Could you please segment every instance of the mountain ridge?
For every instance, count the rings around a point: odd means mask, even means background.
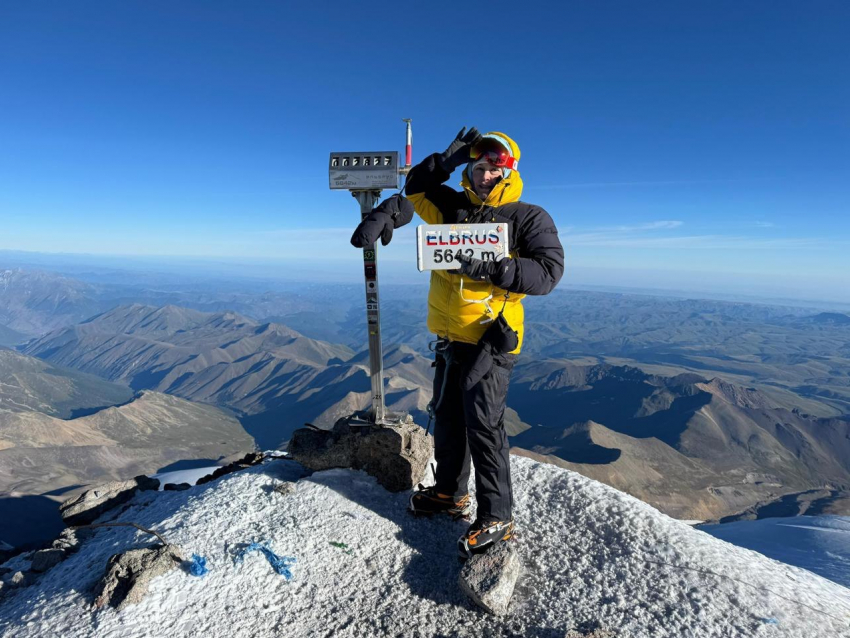
[[[842,486],[850,483],[850,450],[845,440],[846,420],[814,417],[787,408],[762,390],[691,372],[670,375],[650,374],[634,366],[603,363],[587,364],[551,358],[516,364],[508,398],[511,446],[582,472],[640,496],[667,512],[680,518],[705,520],[733,514],[759,502],[831,483]],[[311,340],[284,326],[255,322],[236,313],[203,313],[167,306],[160,308],[136,304],[112,309],[82,324],[51,333],[28,344],[24,351],[52,361],[128,383],[133,389],[150,389],[233,410],[262,449],[280,446],[304,421],[328,428],[339,418],[369,406],[371,400],[367,354]],[[385,350],[386,396],[388,408],[409,411],[424,427],[432,382],[431,362],[409,346],[399,345]]]
[[[287,440],[293,429],[308,421],[329,427],[327,421],[340,412],[332,407],[340,401],[363,410],[371,402],[368,361],[345,346],[312,340],[287,327],[272,323],[259,323],[233,312],[207,313],[167,306],[159,308],[136,303],[111,309],[81,324],[57,330],[25,345],[23,353],[129,385],[133,390],[150,389],[233,410],[262,447],[275,447]],[[388,394],[410,403],[408,395],[422,385],[430,387],[425,372],[430,363],[405,345],[387,349]],[[412,401],[423,411],[426,401],[419,399]],[[408,380],[393,383],[394,375]]]
[[[46,361],[11,350],[0,349],[0,413],[32,411],[39,412],[66,419],[87,411],[125,402],[132,398],[133,393],[129,388],[106,381],[99,377],[74,370],[53,365]]]
[[[812,417],[778,406],[757,390],[737,386],[718,379],[706,380],[690,374],[667,378],[646,374],[634,368],[603,365],[585,366],[567,365],[558,373],[559,362],[550,360],[519,368],[508,399],[522,420],[534,426],[510,438],[518,453],[576,470],[641,498],[678,518],[706,520],[733,514],[759,501],[774,499],[784,494],[831,485],[850,486],[850,425],[845,419]]]

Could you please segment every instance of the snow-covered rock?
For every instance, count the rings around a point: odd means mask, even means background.
[[[581,628],[594,627],[597,635],[662,638],[778,637],[835,638],[850,636],[850,590],[821,577],[724,542],[667,517],[638,500],[572,472],[524,458],[512,457],[519,553],[525,568],[507,616],[499,618],[482,613],[457,587],[456,541],[465,524],[441,518],[417,519],[406,514],[407,494],[390,494],[363,472],[330,469],[299,480],[294,492],[283,498],[274,489],[284,481],[298,480],[303,468],[290,461],[271,461],[184,492],[139,492],[119,517],[155,529],[188,552],[205,556],[210,572],[199,578],[178,569],[153,579],[144,600],[121,611],[109,608],[91,612],[92,590],[112,554],[150,544],[150,537],[125,527],[99,529],[74,553],[26,588],[9,590],[0,603],[0,635],[7,637],[206,636],[212,638],[239,636],[553,636],[588,634]],[[251,540],[265,541],[276,554],[295,557],[292,581],[274,572],[265,556],[255,552],[236,565],[228,549]]]
[[[66,525],[76,526],[88,524],[95,520],[105,512],[128,501],[140,490],[158,490],[160,481],[141,475],[130,480],[124,481],[112,481],[91,487],[80,494],[66,500],[60,505],[59,510]]]

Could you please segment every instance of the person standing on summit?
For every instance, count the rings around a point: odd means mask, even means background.
[[[514,529],[508,439],[503,422],[510,375],[522,346],[524,332],[522,299],[527,295],[550,294],[564,273],[564,252],[551,216],[541,207],[519,201],[524,186],[518,168],[520,149],[512,139],[499,131],[480,135],[476,129],[463,129],[443,153],[434,153],[410,170],[404,191],[409,199],[396,195],[385,200],[362,221],[351,239],[355,246],[371,245],[380,235],[385,246],[391,238],[393,229],[411,221],[414,209],[427,224],[505,223],[508,227],[511,255],[497,262],[461,256],[457,270],[432,270],[428,303],[427,328],[437,336],[434,393],[428,412],[434,417],[435,486],[415,490],[409,501],[414,514],[446,513],[457,518],[469,514],[470,500],[467,491],[471,460],[475,467],[476,519],[457,543],[462,559],[483,551],[512,536]],[[453,172],[464,165],[460,192],[446,185]]]

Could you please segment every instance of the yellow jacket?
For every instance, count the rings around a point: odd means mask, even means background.
[[[461,185],[464,191],[460,193],[443,184],[450,176],[434,154],[412,169],[406,187],[407,194],[421,218],[428,224],[465,223],[499,221],[509,224],[512,266],[509,283],[502,282],[505,288],[442,270],[432,271],[429,290],[427,327],[436,335],[454,341],[477,343],[491,322],[502,310],[509,325],[518,332],[519,345],[513,353],[518,353],[522,347],[524,331],[524,310],[521,302],[526,294],[548,294],[563,274],[563,252],[552,219],[542,208],[519,202],[524,184],[519,172],[514,169],[496,185],[483,202],[475,192],[464,168]],[[520,150],[514,141],[502,133],[494,133],[510,143],[514,159],[520,159]]]

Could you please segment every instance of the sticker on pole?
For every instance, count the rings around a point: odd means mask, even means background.
[[[421,225],[417,227],[417,251],[418,267],[419,271],[434,270],[449,270],[458,268],[458,257],[465,256],[490,261],[499,261],[509,254],[508,228],[506,223],[479,223],[477,224],[453,224]]]

